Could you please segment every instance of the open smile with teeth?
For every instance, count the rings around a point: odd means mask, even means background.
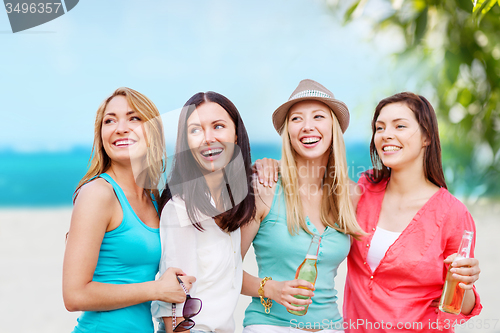
[[[202,156],[207,157],[211,157],[216,156],[221,154],[223,150],[222,148],[213,148],[211,149],[203,150],[201,153]]]
[[[114,145],[119,147],[120,146],[125,146],[132,145],[136,142],[133,140],[128,139],[124,140],[119,140],[114,143]]]
[[[304,144],[313,144],[321,140],[320,139],[319,137],[305,137],[307,138],[302,138],[300,141]]]
[[[383,146],[383,151],[387,152],[388,151],[398,151],[402,149],[401,147],[393,146],[385,146],[384,148]]]

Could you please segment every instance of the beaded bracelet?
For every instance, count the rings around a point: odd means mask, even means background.
[[[259,287],[258,292],[261,302],[265,309],[265,313],[268,314],[270,313],[270,309],[272,306],[272,300],[269,298],[268,297],[266,301],[264,298],[264,287],[267,281],[273,279],[270,277],[266,277],[261,281],[260,285],[260,289]]]

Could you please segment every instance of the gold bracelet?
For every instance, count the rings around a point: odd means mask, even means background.
[[[259,287],[258,292],[261,302],[265,309],[265,313],[268,314],[270,313],[270,309],[272,306],[272,300],[269,298],[268,297],[266,301],[264,298],[264,287],[267,281],[273,279],[270,277],[266,277],[261,281],[260,285],[260,289]]]

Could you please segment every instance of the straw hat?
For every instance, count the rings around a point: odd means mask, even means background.
[[[306,79],[301,81],[286,103],[283,104],[275,110],[272,116],[273,124],[278,133],[281,135],[287,114],[290,108],[297,102],[308,100],[314,100],[322,102],[332,109],[338,120],[343,133],[344,133],[349,124],[350,115],[346,104],[339,100],[335,99],[333,93],[317,82],[309,79]]]

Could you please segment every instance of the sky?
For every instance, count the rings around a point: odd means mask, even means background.
[[[107,0],[103,1],[80,1],[76,7],[57,19],[23,32],[12,33],[6,13],[0,13],[0,92],[3,126],[0,136],[0,149],[28,152],[68,150],[75,146],[88,146],[92,144],[95,112],[102,101],[118,87],[125,86],[135,89],[149,97],[163,114],[179,109],[195,92],[212,90],[223,94],[236,105],[243,117],[251,142],[281,142],[271,123],[271,113],[288,99],[300,80],[307,78],[316,80],[333,92],[336,98],[345,102],[351,110],[351,124],[345,135],[352,142],[369,140],[371,115],[377,101],[391,94],[412,88],[411,76],[400,81],[391,54],[403,45],[397,32],[374,38],[369,24],[360,19],[343,27],[339,13],[327,7],[326,1],[310,0],[237,1],[233,0],[197,1],[159,1]],[[382,10],[375,0],[365,9],[374,13]]]

